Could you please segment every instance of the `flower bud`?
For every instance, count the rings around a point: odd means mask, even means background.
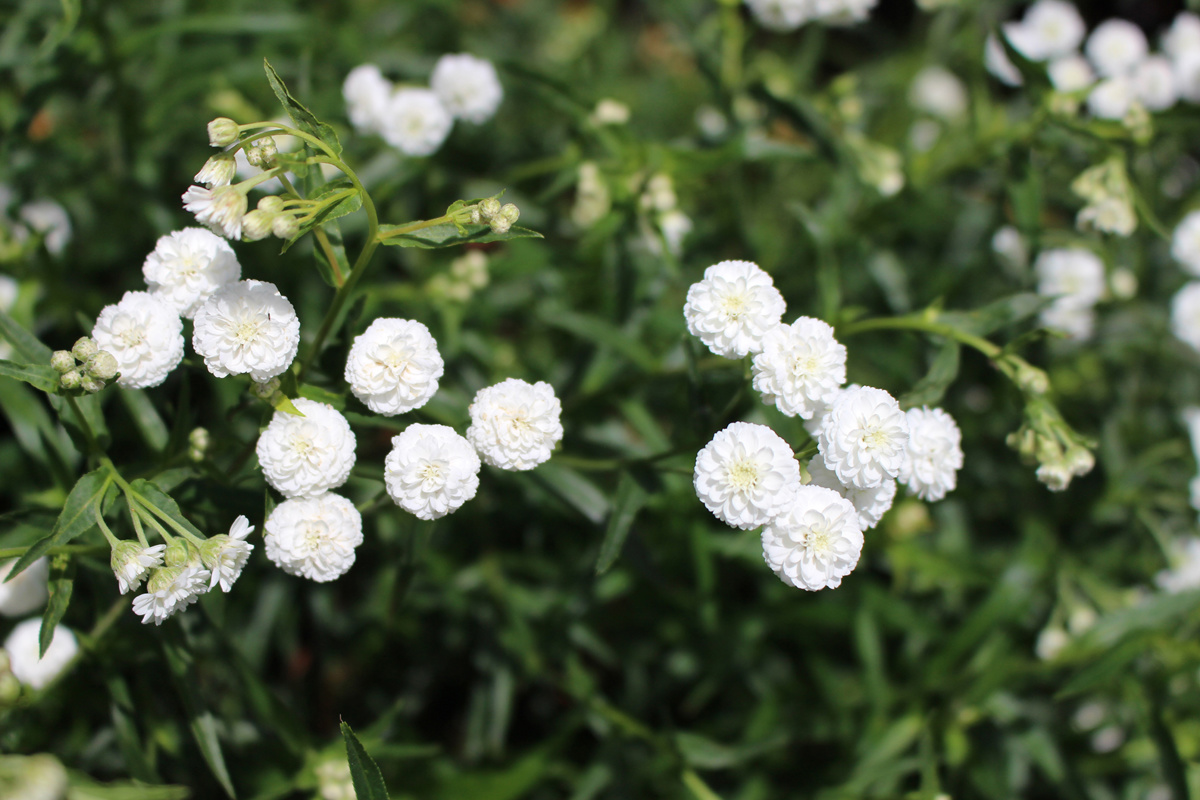
[[[273,219],[272,226],[272,232],[278,238],[285,240],[289,240],[294,238],[300,233],[300,225],[298,221],[295,217],[288,214],[280,214]]]
[[[166,547],[164,558],[164,562],[167,567],[180,567],[186,565],[191,556],[190,549],[186,540],[181,537],[175,537]]]
[[[72,391],[79,389],[82,381],[83,376],[76,370],[72,370],[62,374],[60,381],[60,386],[63,390]]]
[[[202,168],[194,177],[195,183],[202,183],[211,188],[229,185],[236,174],[236,159],[232,154],[222,152],[211,157],[206,161]]]
[[[102,391],[107,384],[103,381],[86,374],[81,377],[80,386],[85,392],[92,394]]]
[[[50,362],[52,367],[61,374],[68,372],[74,369],[76,365],[75,357],[68,351],[60,350],[53,353]]]
[[[243,238],[247,241],[257,241],[265,238],[271,234],[275,215],[261,210],[257,209],[247,213],[243,219]]]
[[[94,340],[85,336],[77,340],[72,349],[71,353],[79,362],[85,362],[98,351],[98,347]]]
[[[103,381],[110,381],[118,374],[119,364],[114,356],[106,351],[100,350],[87,361],[85,368],[87,374],[96,379]]]
[[[283,198],[276,196],[267,196],[260,199],[257,204],[257,208],[262,211],[273,214],[283,211]]]
[[[210,445],[210,438],[209,433],[206,428],[200,427],[196,427],[189,435],[188,441],[189,443],[188,458],[194,462],[200,462],[204,460]]]
[[[507,203],[502,206],[499,212],[499,215],[511,224],[515,223],[519,218],[520,214],[519,208],[515,204]]]
[[[1045,394],[1049,390],[1050,384],[1047,374],[1042,370],[1023,362],[1018,368],[1016,376],[1016,382],[1019,388],[1025,393],[1039,395]]]
[[[1051,491],[1064,491],[1068,486],[1072,478],[1072,474],[1062,462],[1044,464],[1037,469],[1036,474],[1037,479],[1045,485]]]
[[[1078,446],[1074,446],[1069,448],[1065,456],[1064,462],[1067,469],[1075,476],[1083,476],[1091,472],[1095,465],[1095,459],[1091,451],[1084,447]]]
[[[265,382],[257,383],[253,383],[250,390],[252,394],[260,399],[269,400],[280,390],[281,382],[279,378],[275,377]]]
[[[278,150],[273,138],[268,137],[255,141],[246,151],[246,158],[251,165],[265,170],[270,169],[277,165],[277,158]]]
[[[501,210],[501,205],[498,199],[493,197],[482,200],[478,205],[478,209],[481,219],[486,222],[490,222]]]
[[[490,225],[491,229],[494,234],[502,235],[506,233],[510,230],[512,223],[500,215],[497,215],[490,220]]]
[[[207,128],[211,147],[224,147],[232,144],[237,140],[239,132],[239,126],[231,119],[224,117],[220,117],[209,122]]]
[[[469,221],[472,224],[482,224],[483,220],[478,207],[476,207],[471,209]]]

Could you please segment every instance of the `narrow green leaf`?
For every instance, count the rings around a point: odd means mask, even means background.
[[[168,428],[144,390],[118,387],[118,393],[143,441],[153,450],[161,453],[166,446],[169,438]]]
[[[138,782],[120,781],[109,783],[100,783],[80,773],[70,772],[70,787],[66,796],[70,800],[185,800],[193,795],[189,787],[166,785],[147,785]]]
[[[493,233],[487,225],[464,225],[465,235],[454,225],[448,222],[402,234],[396,234],[380,240],[380,244],[385,245],[431,249],[450,247],[468,243],[484,243],[526,238],[543,238],[541,233],[517,226],[502,234]],[[405,227],[396,225],[379,225],[380,235]]]
[[[86,394],[73,399],[76,405],[101,448],[106,448],[111,439],[101,407],[101,394]],[[56,411],[63,426],[67,431],[76,447],[82,452],[87,452],[87,441],[77,415],[72,408],[68,397],[52,394],[47,397],[51,405]]]
[[[182,514],[176,501],[164,492],[156,483],[143,479],[137,479],[130,484],[133,491],[165,513],[173,520],[198,537],[205,538],[203,534]]]
[[[39,636],[39,658],[44,656],[52,641],[55,630],[66,611],[72,595],[75,570],[74,561],[69,555],[59,554],[52,558],[48,586],[49,598],[42,620]]]
[[[21,326],[8,314],[0,310],[0,336],[7,340],[12,346],[15,353],[20,357],[23,362],[31,364],[49,364],[53,352],[51,348],[44,344],[31,333]]]
[[[720,796],[715,793],[693,770],[687,769],[681,774],[682,782],[696,800],[721,800]]]
[[[898,398],[901,408],[906,409],[924,406],[935,406],[940,402],[949,386],[957,377],[960,365],[960,345],[952,340],[947,340],[941,347],[934,359],[927,374],[918,381],[909,392]]]
[[[577,511],[594,524],[600,525],[609,513],[609,502],[602,492],[591,482],[574,470],[551,461],[543,464],[530,473],[531,477]]]
[[[48,535],[34,544],[17,560],[6,581],[10,581],[53,547],[66,544],[95,526],[95,511],[105,495],[111,481],[106,468],[101,467],[81,477],[69,494],[54,527]]]
[[[25,453],[48,469],[60,486],[68,489],[77,477],[72,466],[79,456],[65,432],[57,426],[47,409],[40,393],[21,383],[9,381],[0,381],[0,410],[7,419],[15,439]]]
[[[346,397],[323,388],[307,384],[303,384],[298,387],[298,395],[304,398],[331,405],[340,411],[346,406]]]
[[[348,723],[342,721],[340,726],[346,748],[351,775],[357,800],[388,800],[388,794],[380,770],[353,732]]]
[[[351,190],[353,193],[326,208],[318,215],[302,226],[302,231],[310,230],[356,211],[362,206],[362,196],[348,178],[338,178],[323,185],[307,199],[317,201],[333,195]]]
[[[331,249],[339,271],[342,276],[348,275],[351,270],[351,266],[345,250],[344,240],[339,223],[335,220],[326,220],[322,229]],[[327,285],[337,289],[337,282],[335,278],[335,272],[327,257],[325,249],[314,235],[312,243],[314,255],[320,275]]]
[[[611,323],[598,317],[571,311],[554,305],[545,305],[538,309],[538,319],[545,324],[568,332],[578,337],[602,346],[610,347],[618,353],[626,357],[643,370],[655,370],[658,364],[658,359],[638,338],[623,331]]]
[[[943,312],[938,315],[938,321],[948,324],[974,335],[985,336],[1002,329],[1019,323],[1031,318],[1052,303],[1054,299],[1031,293],[1021,293],[1004,298],[972,311],[962,312]]]
[[[634,477],[629,472],[623,472],[619,481],[596,565],[596,574],[601,575],[608,571],[619,556],[634,519],[646,501],[646,492]]]
[[[153,765],[153,744],[143,743],[135,721],[137,715],[127,682],[120,675],[110,674],[106,679],[106,684],[111,701],[110,708],[115,736],[128,772],[134,779],[147,783],[157,783],[161,780]]]
[[[23,381],[44,392],[54,392],[58,385],[60,374],[48,364],[21,364],[6,360],[0,359],[0,375],[18,380]]]
[[[192,670],[192,656],[183,643],[179,629],[171,628],[162,638],[162,646],[173,682],[183,702],[191,731],[205,761],[213,775],[229,798],[237,799],[216,732],[216,719],[202,704]]]
[[[321,140],[336,154],[340,155],[342,149],[338,138],[333,128],[317,119],[308,109],[291,96],[285,84],[267,60],[264,58],[264,69],[269,83],[284,109],[289,115],[298,129]]]

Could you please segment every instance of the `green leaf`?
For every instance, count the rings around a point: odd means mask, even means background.
[[[39,658],[44,656],[53,639],[55,630],[66,611],[72,595],[75,569],[73,560],[69,555],[59,554],[52,558],[48,585],[49,598],[42,620],[39,636]]]
[[[318,402],[329,404],[340,411],[343,410],[346,404],[346,397],[323,388],[307,384],[303,384],[298,387],[298,396]]]
[[[48,364],[21,364],[6,360],[0,359],[0,376],[8,377],[25,382],[40,390],[48,393],[53,392],[58,388],[60,373]]]
[[[46,407],[41,395],[25,384],[9,381],[0,381],[0,409],[7,419],[15,438],[21,449],[33,459],[46,467],[64,489],[69,488],[76,478],[73,465],[78,455],[65,431],[56,424]]]
[[[646,492],[634,477],[628,472],[624,472],[619,480],[610,515],[596,564],[596,574],[601,575],[608,571],[619,556],[634,519],[646,500]]]
[[[216,719],[202,704],[192,670],[192,655],[183,644],[180,630],[171,627],[161,641],[173,682],[183,702],[191,731],[205,761],[213,775],[229,797],[236,800],[236,796],[216,731]]]
[[[264,69],[269,83],[279,101],[298,129],[319,139],[337,155],[341,155],[342,149],[336,133],[332,127],[320,121],[305,107],[291,96],[286,86],[268,61],[264,59]]]
[[[636,336],[630,335],[606,320],[594,316],[571,311],[552,304],[548,304],[539,308],[537,318],[545,324],[555,327],[598,345],[610,347],[615,351],[627,358],[643,370],[651,371],[657,368],[658,359]]]
[[[542,233],[516,226],[503,234],[492,233],[490,226],[469,224],[462,226],[466,233],[462,233],[453,223],[447,222],[405,233],[382,238],[383,234],[407,227],[396,225],[379,225],[380,244],[385,245],[431,249],[450,247],[468,243],[484,243],[526,238],[543,238]]]
[[[137,727],[136,720],[138,716],[127,682],[120,675],[110,674],[106,679],[106,684],[111,701],[110,708],[114,731],[127,771],[133,778],[146,783],[156,783],[161,780],[153,766],[153,746],[143,742]]]
[[[191,790],[184,786],[158,785],[148,785],[138,782],[121,781],[110,783],[100,783],[81,773],[69,772],[70,787],[66,796],[69,800],[185,800],[193,795]]]
[[[901,408],[906,409],[924,406],[935,406],[940,402],[949,386],[957,377],[960,365],[960,345],[952,340],[947,340],[940,348],[927,374],[915,384],[911,390],[899,398]]]
[[[353,193],[337,202],[333,203],[324,209],[310,221],[302,225],[302,230],[310,230],[356,211],[362,206],[362,195],[348,178],[343,177],[328,182],[307,199],[316,201],[351,189]]]
[[[609,502],[602,492],[591,482],[574,470],[551,461],[543,464],[530,474],[532,478],[544,486],[566,503],[577,510],[586,518],[596,525],[600,525],[609,513]]]
[[[14,351],[25,363],[36,364],[49,364],[53,352],[51,348],[44,344],[31,333],[18,324],[13,318],[0,310],[0,335],[12,345]]]
[[[165,449],[169,438],[168,428],[144,390],[118,387],[118,394],[129,413],[135,427],[147,445],[153,450],[160,453]]]
[[[169,496],[156,484],[145,479],[137,479],[130,484],[134,492],[166,514],[170,518],[193,534],[201,538],[206,538],[193,524],[184,517],[174,499]]]
[[[685,786],[696,800],[721,800],[720,796],[715,793],[694,771],[688,769],[683,771],[681,778]]]
[[[107,468],[101,467],[81,477],[69,494],[54,527],[48,535],[34,544],[21,556],[13,567],[6,581],[10,581],[53,547],[66,544],[92,528],[96,523],[95,514],[111,482]]]
[[[111,439],[101,407],[101,394],[86,394],[72,399],[62,395],[50,394],[48,400],[57,413],[63,426],[80,452],[87,452],[88,448],[86,437],[70,401],[74,399],[74,404],[86,422],[101,449],[106,448]]]
[[[938,315],[938,321],[975,335],[986,336],[996,331],[1022,322],[1036,315],[1056,300],[1032,293],[1020,293],[994,302],[975,310],[966,312],[943,312]]]
[[[355,793],[358,800],[388,800],[388,794],[379,768],[356,737],[348,723],[342,721],[340,726],[345,745]]]

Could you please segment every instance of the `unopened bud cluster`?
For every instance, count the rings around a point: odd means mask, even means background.
[[[53,352],[50,364],[60,374],[59,385],[62,391],[68,393],[95,393],[100,391],[118,375],[119,365],[115,357],[107,351],[100,350],[94,340],[89,337],[81,337],[75,344],[71,351],[62,350]]]
[[[497,198],[493,197],[484,199],[471,209],[469,221],[473,224],[487,224],[495,234],[506,234],[521,215],[517,206],[511,203],[501,204]]]
[[[1068,487],[1073,478],[1085,476],[1094,468],[1095,460],[1087,441],[1070,428],[1051,404],[1039,396],[1028,401],[1026,409],[1026,421],[1019,430],[1007,436],[1007,444],[1019,453],[1024,462],[1038,465],[1036,473],[1038,479],[1052,491],[1063,491]]]
[[[300,232],[300,222],[291,210],[285,210],[282,198],[275,196],[269,196],[261,199],[258,203],[256,209],[247,213],[243,219],[243,236],[246,240],[255,241],[263,239],[272,234],[280,239],[289,240],[295,237]]]

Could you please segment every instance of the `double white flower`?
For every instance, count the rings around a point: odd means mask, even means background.
[[[277,505],[264,524],[264,544],[267,557],[287,573],[319,582],[331,581],[346,573],[355,562],[355,548],[363,542],[361,516],[354,504],[344,497],[328,492],[314,497],[293,499]]]
[[[550,458],[554,447],[562,438],[561,405],[551,385],[540,381],[532,385],[520,379],[510,378],[498,384],[479,390],[469,408],[471,423],[466,433],[466,437],[485,463],[502,469],[522,471],[532,469]]]
[[[849,501],[831,489],[809,485],[799,487],[792,503],[765,526],[762,532],[763,555],[768,565],[782,581],[796,587],[810,591],[840,587],[841,580],[856,567],[864,541],[857,510]]]
[[[413,424],[392,439],[393,448],[386,457],[384,476],[388,494],[397,505],[421,519],[433,520],[453,512],[475,496],[479,484],[480,458],[469,442],[446,425]]]
[[[438,351],[436,342],[426,326],[417,321],[389,318],[376,320],[354,340],[347,359],[344,376],[354,395],[376,413],[390,416],[420,408],[436,393],[439,381],[444,371],[444,362]]]
[[[957,472],[962,467],[964,458],[961,446],[961,432],[953,418],[941,408],[931,409],[924,407],[909,409],[906,413],[910,435],[908,447],[908,456],[899,475],[899,480],[921,499],[929,501],[938,501],[955,488]]]
[[[219,288],[241,278],[241,266],[233,250],[225,240],[202,228],[187,228],[163,236],[157,241],[154,251],[148,255],[143,266],[143,272],[148,288],[153,295],[170,306],[181,316],[188,319],[194,318],[200,306]]]
[[[800,485],[799,465],[787,443],[768,426],[736,421],[716,434],[710,442],[698,453],[694,470],[694,487],[698,497],[715,517],[733,527],[748,530],[762,526],[790,506]]]
[[[753,357],[753,388],[762,394],[764,403],[776,405],[785,415],[811,419],[821,405],[830,403],[846,377],[846,348],[835,340],[832,327],[822,321],[808,317],[801,317],[789,326],[781,324],[766,332],[762,340],[761,351]]]
[[[265,382],[285,371],[295,358],[299,344],[299,320],[293,307],[272,283],[253,280],[244,280],[227,284],[213,294],[196,312],[192,347],[202,356],[209,371],[217,377],[248,373],[256,382]]]
[[[763,339],[767,332],[779,325],[786,306],[785,301],[768,274],[751,261],[723,261],[706,269],[703,279],[689,287],[684,313],[689,332],[697,337],[717,355],[733,359],[761,350]]]
[[[818,436],[819,449],[826,465],[834,471],[842,484],[860,489],[872,488],[898,476],[905,462],[909,437],[908,420],[895,399],[885,391],[871,387],[856,387],[839,392],[824,420]]]
[[[355,437],[345,417],[330,405],[298,397],[292,403],[303,416],[277,410],[257,441],[256,452],[267,482],[288,498],[312,497],[342,485],[346,481],[355,462]]]
[[[184,350],[183,325],[178,313],[169,305],[150,293],[130,291],[125,293],[120,302],[105,307],[98,317],[91,335],[100,350],[108,352],[118,361],[120,375],[118,385],[133,389],[147,388],[160,385],[183,358]]]

